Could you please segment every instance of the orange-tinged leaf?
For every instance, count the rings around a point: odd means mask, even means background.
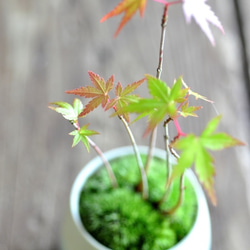
[[[194,112],[202,108],[201,106],[189,106],[189,102],[187,101],[181,106],[181,110],[179,112],[181,116],[185,117],[190,116],[197,117],[197,114]]]
[[[97,97],[95,98],[94,98],[90,101],[89,102],[85,107],[81,114],[80,113],[79,117],[82,117],[89,113],[100,105],[103,101],[103,97]]]
[[[115,93],[117,97],[121,96],[122,94],[123,89],[121,84],[119,81],[118,84],[117,84],[115,89]]]
[[[142,79],[126,86],[122,93],[123,96],[127,95],[139,87],[145,80],[145,78]]]
[[[86,98],[92,98],[92,99],[85,107],[79,117],[81,117],[87,114],[97,107],[101,104],[103,108],[107,105],[109,98],[109,93],[112,88],[113,88],[114,76],[112,75],[106,82],[103,78],[96,74],[90,71],[89,72],[89,76],[93,85],[94,86],[90,86],[82,87],[77,89],[66,91],[66,93],[71,94],[80,95],[78,96],[83,96]]]
[[[105,80],[103,78],[96,74],[90,71],[89,72],[89,76],[91,80],[93,85],[94,85],[96,89],[100,89],[103,93],[109,92],[113,87],[114,78],[113,74],[107,81],[105,85]]]
[[[103,22],[109,18],[113,17],[120,14],[124,12],[124,15],[115,33],[115,36],[119,35],[118,34],[127,22],[130,20],[137,10],[139,10],[141,17],[142,17],[146,6],[147,0],[122,0],[117,6],[102,18],[100,22]]]
[[[123,89],[121,84],[119,81],[115,89],[115,93],[116,97],[109,102],[106,107],[106,110],[111,108],[115,108],[115,110],[119,112],[120,111],[125,107],[126,107],[131,103],[137,101],[139,97],[137,95],[131,94],[130,93],[134,91],[136,89],[144,82],[145,78],[138,81],[128,85]],[[125,118],[125,119],[128,123],[129,121],[129,116],[128,112],[122,112],[118,114],[121,115]]]

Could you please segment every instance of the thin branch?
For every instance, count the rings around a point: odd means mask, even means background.
[[[147,199],[148,197],[148,185],[147,176],[142,162],[139,150],[132,132],[127,122],[123,116],[119,115],[118,117],[123,123],[127,131],[130,138],[131,143],[135,154],[138,166],[140,170],[141,176],[141,181],[139,184],[142,190],[142,195],[143,199]],[[114,111],[116,112],[117,110],[115,106],[113,106]]]
[[[166,191],[161,199],[158,203],[158,205],[161,205],[168,197],[172,188],[172,184],[171,175],[172,169],[170,163],[170,155],[173,155],[177,160],[179,157],[179,156],[170,145],[168,129],[168,125],[172,118],[168,118],[164,123],[165,133],[165,141],[166,159],[167,176],[166,179]],[[183,195],[181,190],[182,190],[180,186],[180,190],[181,196]],[[179,198],[182,199],[182,197]],[[178,201],[181,202],[181,201],[182,200]],[[182,178],[181,179],[182,181]]]
[[[170,147],[169,136],[169,132],[168,123],[173,119],[169,118],[164,122],[165,134],[165,141],[166,159],[166,168],[167,172],[166,183],[166,191],[161,199],[158,203],[158,205],[160,205],[166,200],[170,193],[171,189],[171,184],[172,184],[170,179],[172,168],[171,170],[170,161],[170,154],[172,153]]]
[[[171,172],[172,170],[170,164],[170,156],[171,152],[169,146],[170,145],[169,138],[169,130],[168,123],[173,119],[169,118],[164,122],[165,134],[165,142],[166,158],[167,175],[167,178],[166,183],[168,183],[170,179]]]
[[[145,166],[145,172],[148,173],[149,168],[151,160],[153,157],[153,152],[155,147],[157,134],[157,125],[153,130],[150,136],[150,141],[149,148],[147,156],[147,158]]]
[[[163,55],[164,49],[165,37],[166,33],[167,19],[168,5],[165,5],[164,10],[162,17],[161,28],[161,37],[160,41],[159,56],[159,62],[157,70],[157,74],[156,76],[159,80],[161,77],[162,68],[163,62]]]
[[[95,150],[102,160],[104,165],[106,169],[113,188],[117,188],[118,187],[118,183],[111,166],[110,165],[106,158],[105,158],[104,154],[98,146],[87,136],[87,139],[92,148]],[[74,127],[78,130],[80,130],[79,120],[75,121],[77,122],[72,123]]]
[[[169,214],[167,215],[174,214],[181,205],[183,200],[184,192],[184,174],[182,174],[180,178],[179,192],[180,192],[178,201],[177,202],[175,206],[169,210],[165,211],[162,212],[165,214]]]
[[[117,188],[118,186],[117,180],[112,169],[112,168],[109,163],[104,154],[96,144],[88,137],[87,138],[89,143],[94,150],[95,150],[102,160],[104,165],[106,169],[112,185],[114,187],[112,188]]]
[[[163,56],[165,39],[167,22],[167,17],[168,7],[169,6],[165,5],[162,17],[161,28],[160,49],[159,47],[159,62],[158,64],[156,77],[159,79],[161,78],[162,69],[163,65]],[[155,127],[151,134],[149,146],[149,149],[145,166],[145,170],[148,171],[150,163],[152,158],[153,152],[154,146],[155,148],[155,143],[157,135],[157,127]]]
[[[146,173],[144,168],[138,147],[135,141],[135,139],[131,130],[128,124],[124,118],[123,116],[119,116],[119,117],[123,123],[129,135],[131,142],[131,143],[133,147],[137,162],[138,165],[140,170],[142,182],[142,195],[143,199],[147,199],[148,197],[148,185]]]

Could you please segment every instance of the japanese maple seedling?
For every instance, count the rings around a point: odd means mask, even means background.
[[[183,131],[179,123],[179,117],[197,117],[201,106],[190,106],[189,101],[192,96],[196,99],[201,99],[207,102],[212,102],[205,97],[191,90],[185,82],[182,77],[178,77],[171,85],[160,79],[162,70],[164,45],[167,15],[170,7],[174,5],[182,4],[185,17],[188,23],[193,17],[197,23],[208,38],[212,45],[216,44],[208,23],[215,25],[224,34],[224,29],[219,20],[205,0],[177,0],[175,1],[153,0],[162,4],[164,8],[162,17],[161,28],[162,26],[159,53],[159,63],[157,69],[156,77],[147,74],[141,79],[123,87],[121,82],[116,83],[113,75],[106,81],[102,77],[95,73],[89,71],[90,85],[67,91],[65,93],[77,95],[89,101],[85,105],[77,98],[73,101],[73,105],[63,102],[52,102],[50,108],[61,114],[65,119],[70,121],[76,129],[69,134],[74,136],[72,147],[82,142],[88,150],[93,147],[103,160],[114,188],[118,186],[117,182],[111,167],[99,147],[89,137],[99,133],[89,128],[89,123],[81,127],[79,120],[81,118],[87,120],[87,115],[101,105],[104,112],[112,110],[111,116],[118,116],[121,121],[124,125],[133,146],[141,176],[141,182],[136,189],[141,191],[144,199],[147,199],[148,195],[147,172],[155,143],[157,127],[162,123],[166,131],[164,137],[167,155],[167,162],[168,164],[170,154],[176,157],[177,163],[171,167],[167,164],[168,171],[168,175],[166,181],[166,192],[161,200],[163,200],[167,197],[167,193],[174,179],[178,178],[182,181],[185,170],[193,166],[201,183],[202,183],[210,198],[213,204],[216,204],[216,197],[214,187],[214,180],[215,172],[214,161],[210,151],[220,150],[238,145],[243,145],[242,142],[225,133],[215,131],[218,126],[222,116],[217,116],[209,121],[202,133],[198,136],[194,134]],[[124,14],[124,15],[115,33],[116,37],[138,10],[142,18],[147,4],[147,0],[122,0],[118,5],[101,19],[101,22],[117,15]],[[143,117],[147,117],[147,123],[145,131],[145,135],[150,134],[149,152],[145,166],[143,165],[134,136],[130,128],[130,121],[129,117],[133,112],[139,116],[132,122],[137,122]],[[143,82],[146,82],[150,97],[145,98],[133,93]],[[180,198],[175,207],[165,213],[174,213],[181,203],[181,198],[183,189],[180,185]],[[176,129],[176,134],[169,136],[168,125],[172,121]],[[179,156],[176,150],[181,154]]]

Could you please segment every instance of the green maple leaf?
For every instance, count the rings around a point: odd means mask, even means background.
[[[216,197],[214,187],[214,178],[215,172],[214,165],[214,161],[211,155],[207,150],[219,150],[238,145],[245,145],[237,139],[236,139],[225,133],[215,133],[215,130],[217,127],[222,116],[218,116],[211,120],[200,136],[200,137],[190,134],[173,142],[171,146],[176,149],[181,151],[180,157],[177,163],[174,167],[172,172],[171,179],[179,177],[184,173],[185,169],[189,168],[193,165],[200,181],[203,185],[207,192],[213,204],[216,204]]]
[[[137,101],[139,97],[137,95],[129,94],[132,92],[136,89],[143,83],[145,79],[142,79],[138,81],[128,85],[123,89],[121,84],[119,81],[116,87],[115,92],[116,97],[109,102],[106,107],[106,110],[112,108],[113,108],[117,111],[121,110],[125,107],[128,106],[129,103],[135,102]],[[120,114],[124,117],[127,122],[129,122],[129,114],[126,112],[124,112]]]
[[[238,145],[245,145],[244,143],[237,139],[227,134],[222,132],[218,133],[214,133],[221,119],[221,116],[218,116],[216,117],[210,121],[204,131],[202,132],[201,137],[202,143],[207,146],[205,147],[211,150],[219,150],[231,147]]]
[[[66,93],[71,94],[73,94],[86,97],[87,98],[91,98],[91,101],[87,104],[82,112],[79,116],[80,117],[84,116],[96,108],[100,105],[104,108],[108,102],[109,100],[109,93],[112,88],[113,88],[114,76],[111,76],[106,83],[103,78],[96,74],[90,71],[89,72],[89,76],[93,85],[93,86],[82,87],[77,89],[66,91]]]
[[[89,145],[88,136],[94,135],[95,134],[99,134],[96,131],[90,130],[87,129],[89,125],[90,124],[85,125],[78,130],[75,130],[68,134],[74,136],[73,141],[72,147],[76,146],[80,141],[83,143],[88,151],[89,153]]]
[[[145,133],[147,133],[153,129],[167,116],[173,118],[177,117],[178,113],[178,105],[186,100],[186,96],[189,89],[182,89],[182,77],[176,80],[171,88],[164,82],[150,75],[146,75],[148,86],[149,92],[152,97],[150,98],[139,99],[135,102],[130,103],[127,107],[123,108],[116,113],[121,114],[122,112],[139,113],[141,117],[148,116],[148,126]]]
[[[60,102],[62,101],[57,102],[53,102],[49,104],[54,105],[56,106],[49,106],[49,108],[61,114],[65,119],[70,121],[73,125],[74,124],[77,122],[79,116],[83,109],[83,105],[81,101],[79,99],[75,98],[72,105],[66,102]]]

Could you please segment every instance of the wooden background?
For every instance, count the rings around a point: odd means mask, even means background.
[[[0,0],[0,200],[0,250],[59,250],[60,242],[60,227],[73,180],[82,167],[94,154],[87,154],[81,146],[71,149],[72,138],[67,135],[73,128],[62,117],[47,108],[49,102],[61,100],[72,102],[73,97],[63,93],[66,90],[89,84],[88,70],[94,71],[106,79],[114,73],[116,80],[126,84],[142,78],[145,73],[156,74],[162,6],[150,0],[142,20],[137,14],[116,39],[112,38],[121,17],[100,24],[99,20],[119,2],[116,0]],[[209,3],[219,17],[225,28],[225,35],[212,28],[218,46],[213,47],[195,23],[186,26],[181,6],[170,7],[166,44],[163,79],[170,83],[181,74],[193,90],[202,94],[215,101],[216,110],[224,115],[220,128],[249,144],[249,94],[250,30],[248,26],[250,22],[250,5],[248,0],[210,0]],[[216,187],[218,199],[218,207],[210,206],[213,234],[213,250],[250,250],[250,166],[249,145],[214,154],[217,166]],[[91,122],[93,128],[105,134],[94,138],[103,150],[129,144],[122,125],[113,118],[108,121],[108,114],[103,117],[98,112],[85,123]],[[199,133],[206,122],[216,115],[215,109],[211,104],[202,103],[204,114],[198,119],[186,119],[187,125],[182,125],[184,131],[190,130]],[[148,142],[140,137],[145,127],[141,124],[132,126],[140,144]],[[163,147],[161,128],[159,130],[159,147]]]

